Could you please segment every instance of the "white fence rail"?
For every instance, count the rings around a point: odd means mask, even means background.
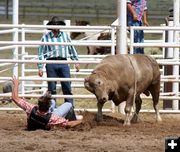
[[[80,82],[79,85],[72,84],[76,87],[83,87],[84,75],[88,75],[93,69],[83,69],[78,73],[77,73],[71,69],[71,74],[76,74],[74,75],[78,76],[82,78],[72,78],[68,79],[58,78],[43,78],[28,76],[24,73],[32,73],[37,71],[37,69],[27,69],[26,64],[47,63],[58,63],[71,64],[78,63],[83,64],[88,63],[95,64],[99,63],[104,56],[98,56],[82,55],[79,61],[47,61],[45,60],[41,61],[37,60],[37,56],[31,55],[27,55],[26,48],[33,47],[37,47],[42,44],[51,45],[64,45],[87,46],[110,46],[113,50],[115,47],[115,40],[96,40],[98,41],[91,40],[87,41],[87,40],[75,40],[70,43],[59,43],[41,42],[38,40],[25,40],[26,34],[29,33],[41,33],[45,32],[45,29],[50,28],[61,28],[61,30],[71,32],[76,31],[80,32],[89,31],[94,31],[98,32],[102,31],[110,31],[112,35],[111,37],[114,38],[115,36],[115,27],[105,26],[53,26],[31,25],[20,25],[0,24],[0,29],[9,29],[7,30],[0,30],[0,34],[5,34],[5,31],[9,33],[10,31],[13,32],[18,31],[19,34],[21,34],[21,40],[13,41],[8,41],[0,40],[0,51],[11,49],[18,47],[18,51],[22,57],[22,59],[15,58],[13,59],[0,59],[1,64],[23,64],[21,74],[20,81],[51,81],[49,80]],[[169,43],[165,41],[164,32],[169,30],[174,31],[180,31],[180,27],[174,28],[176,27],[160,27],[131,27],[130,44],[130,49],[138,46],[147,47],[176,48],[180,48],[180,44],[176,42]],[[146,33],[162,34],[162,39],[156,41],[146,40],[145,43],[133,43],[133,31],[137,29],[141,29],[146,30]],[[170,65],[180,65],[180,60],[176,58],[172,59],[164,59],[164,52],[159,55],[154,55],[158,62],[161,66]],[[174,92],[166,92],[168,93],[161,92],[160,99],[180,100],[179,94],[179,90]],[[180,82],[179,75],[174,75],[170,77],[166,76],[163,76],[163,71],[162,74],[161,82],[168,82],[175,83]],[[77,94],[79,95],[54,95],[55,98],[66,98],[64,97],[73,98],[95,98],[95,95],[83,95]],[[28,97],[38,97],[42,94],[35,94],[35,91],[27,95],[25,91],[19,96]],[[0,77],[0,81],[10,80],[12,77]],[[11,92],[7,94],[0,94],[0,96],[6,97],[11,96]],[[24,82],[24,86],[30,87],[32,86],[25,83]],[[150,99],[150,97],[141,96],[146,99]],[[40,86],[47,87],[47,83]],[[15,28],[12,31],[11,28]],[[38,87],[40,85],[35,85]]]

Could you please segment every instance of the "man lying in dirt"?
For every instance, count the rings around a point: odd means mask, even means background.
[[[55,109],[51,113],[49,109],[51,104],[51,96],[50,92],[46,92],[46,94],[42,96],[38,99],[38,105],[36,105],[29,103],[29,102],[25,100],[27,99],[19,98],[18,94],[18,90],[19,80],[15,77],[12,78],[13,85],[12,94],[12,98],[15,103],[26,112],[27,116],[27,129],[29,130],[33,130],[40,129],[49,130],[54,126],[61,126],[66,128],[70,127],[74,127],[78,125],[83,121],[79,120],[76,120],[76,117],[71,103],[67,102],[64,103],[60,106]]]

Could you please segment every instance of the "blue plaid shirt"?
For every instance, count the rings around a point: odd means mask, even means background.
[[[57,57],[68,58],[70,57],[73,60],[78,60],[78,57],[77,52],[74,46],[56,45],[41,45],[38,50],[38,59],[41,60],[49,58]],[[67,34],[68,33],[63,32],[59,32],[58,36],[56,38],[53,33],[54,32],[50,32],[46,34],[41,38],[42,43],[43,42],[70,42],[71,40]],[[43,66],[43,64],[39,63],[38,64],[38,69],[41,69]]]
[[[145,10],[147,10],[147,4],[146,0],[127,0],[127,3],[130,3],[135,11],[138,17],[138,21],[142,21],[142,17]],[[128,18],[132,18],[132,14],[129,12],[127,12]]]

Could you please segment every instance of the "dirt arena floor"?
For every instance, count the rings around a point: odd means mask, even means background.
[[[132,125],[128,127],[124,127],[123,125],[124,116],[117,113],[113,114],[104,114],[104,123],[97,123],[94,119],[95,113],[87,112],[80,113],[84,115],[83,123],[75,128],[71,129],[58,128],[56,127],[49,131],[38,130],[36,131],[25,131],[26,120],[26,116],[24,112],[11,112],[13,111],[8,112],[0,111],[0,117],[1,122],[0,125],[0,152],[28,152],[32,151],[36,152],[164,152],[165,137],[175,137],[180,136],[180,114],[161,114],[163,122],[159,124],[155,123],[155,115],[148,113],[140,113],[140,118],[141,122]]]

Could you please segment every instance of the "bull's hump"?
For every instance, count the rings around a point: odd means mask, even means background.
[[[127,58],[129,56],[125,55],[111,55],[106,57],[102,60],[101,64],[102,63],[103,64],[105,64],[105,63],[110,65],[111,66],[119,65],[119,66],[123,65],[124,67],[125,63],[126,65],[128,61]]]

